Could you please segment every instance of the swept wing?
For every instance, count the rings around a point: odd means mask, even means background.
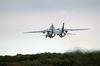
[[[64,29],[64,31],[74,31],[85,30],[89,30],[87,29]]]
[[[24,32],[25,33],[39,33],[46,32],[50,32],[52,30],[47,29],[46,30],[36,31]]]

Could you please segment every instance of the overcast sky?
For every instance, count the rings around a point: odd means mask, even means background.
[[[32,54],[48,52],[58,52],[63,53],[70,50],[74,50],[76,48],[81,48],[85,50],[99,50],[100,48],[100,0],[60,0],[0,0],[0,55],[15,55],[19,53],[22,54]],[[62,27],[62,23],[65,23],[65,28],[67,29],[72,28],[70,29],[80,28],[88,28],[91,30],[79,31],[73,31],[68,33],[74,33],[77,35],[66,35],[65,37],[61,38],[58,36],[57,36],[53,38],[45,38],[45,36],[40,36],[44,34],[43,33],[29,34],[24,34],[21,32],[34,31],[48,29],[52,23],[54,24],[55,28],[60,28]]]

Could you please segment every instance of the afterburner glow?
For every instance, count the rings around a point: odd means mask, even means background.
[[[62,36],[65,36],[65,33],[62,33]]]
[[[56,34],[52,33],[52,37],[55,37],[55,35]]]

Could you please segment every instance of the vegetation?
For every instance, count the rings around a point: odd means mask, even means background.
[[[77,51],[64,53],[63,54],[59,53],[46,53],[36,54],[26,55],[18,54],[15,56],[7,56],[9,55],[4,56],[0,56],[0,66],[100,66],[100,51],[90,52],[86,52],[84,53],[78,50]]]

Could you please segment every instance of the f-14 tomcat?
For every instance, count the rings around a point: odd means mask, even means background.
[[[74,31],[85,30],[89,30],[87,29],[64,29],[64,24],[63,22],[62,28],[55,29],[55,28],[52,23],[52,25],[51,25],[49,29],[38,31],[25,32],[23,33],[44,33],[42,34],[48,33],[45,35],[47,39],[47,37],[52,38],[56,36],[54,35],[57,35],[62,38],[63,37],[66,35],[74,35],[76,34],[68,33],[68,31]]]

